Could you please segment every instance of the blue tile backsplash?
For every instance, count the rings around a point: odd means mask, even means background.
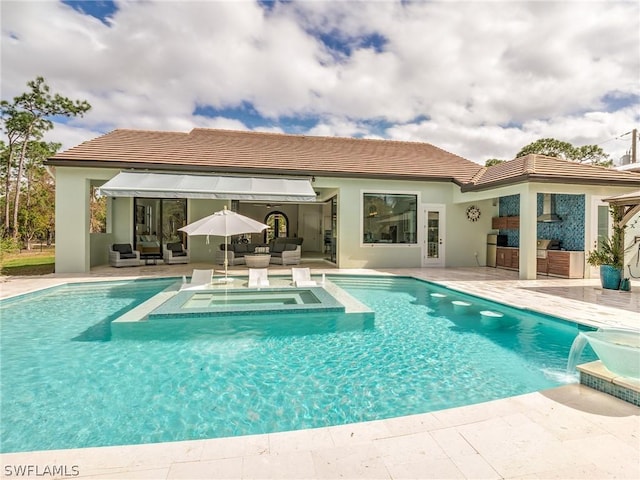
[[[561,247],[566,250],[576,250],[580,251],[584,250],[585,232],[585,195],[555,194],[555,205],[556,213],[563,221],[555,223],[537,223],[537,238],[559,239],[562,243]],[[512,195],[499,198],[499,216],[519,216],[519,195]],[[508,246],[519,247],[519,230],[510,230],[500,230],[501,234],[508,235]],[[537,194],[537,215],[541,215],[543,208],[543,194]]]

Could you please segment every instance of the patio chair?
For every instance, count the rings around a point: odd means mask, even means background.
[[[292,267],[292,280],[294,285],[298,287],[303,287],[316,286],[318,285],[316,281],[311,279],[310,268],[302,268]]]
[[[140,266],[140,252],[136,250],[133,250],[131,244],[127,243],[123,243],[121,244],[113,244],[109,246],[109,262],[112,267]]]
[[[192,273],[191,278],[189,283],[184,283],[180,289],[181,290],[197,289],[201,289],[211,284],[213,275],[213,269],[194,269]]]
[[[186,264],[190,262],[189,250],[183,248],[182,242],[176,242],[172,243],[167,243],[163,248],[163,259],[165,264]]]
[[[248,287],[253,288],[258,288],[262,287],[269,286],[268,272],[268,268],[249,268],[249,276]]]

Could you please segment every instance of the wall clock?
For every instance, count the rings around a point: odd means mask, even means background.
[[[473,205],[468,207],[466,211],[466,215],[468,220],[473,222],[477,221],[480,217],[481,213],[479,208],[477,206]]]

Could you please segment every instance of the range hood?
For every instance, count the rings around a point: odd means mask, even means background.
[[[547,223],[558,222],[562,221],[560,217],[556,215],[555,210],[555,195],[544,193],[543,196],[543,213],[537,217],[537,221]]]

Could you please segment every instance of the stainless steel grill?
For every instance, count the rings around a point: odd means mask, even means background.
[[[554,239],[537,239],[537,250],[536,254],[537,258],[547,258],[547,254],[548,250],[560,250],[561,246],[560,240]]]

